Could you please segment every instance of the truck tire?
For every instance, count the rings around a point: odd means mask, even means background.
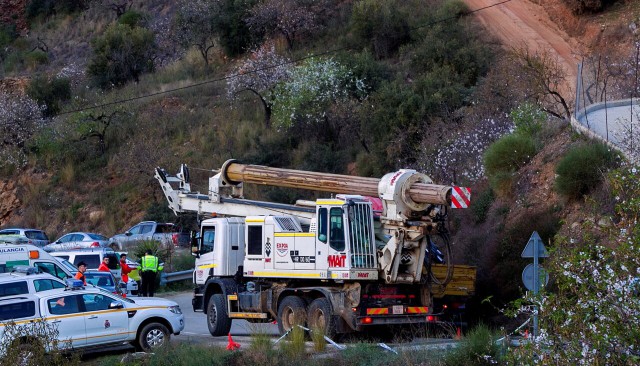
[[[228,317],[224,295],[222,294],[215,294],[210,297],[207,312],[207,318],[208,328],[212,336],[221,336],[229,334],[232,320]]]
[[[146,324],[139,333],[136,342],[136,348],[146,352],[149,352],[156,349],[167,345],[170,339],[170,334],[168,328],[164,325],[160,323],[156,322],[151,322],[153,323]]]
[[[281,335],[292,329],[295,325],[304,325],[306,318],[306,303],[302,298],[295,296],[288,296],[283,299],[278,308],[278,327]]]
[[[309,328],[313,331],[323,331],[326,336],[330,338],[334,338],[336,334],[336,324],[335,317],[331,314],[333,314],[331,303],[327,298],[322,297],[314,300],[309,306],[307,310],[307,323]]]

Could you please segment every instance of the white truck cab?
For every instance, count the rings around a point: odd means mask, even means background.
[[[32,245],[24,245],[0,244],[0,273],[6,273],[11,272],[17,266],[22,266],[37,267],[41,272],[50,274],[61,279],[73,278],[73,274],[51,255],[40,248]]]

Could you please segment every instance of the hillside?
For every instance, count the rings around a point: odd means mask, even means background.
[[[455,262],[479,266],[479,290],[474,309],[485,316],[521,294],[519,249],[536,229],[547,243],[556,233],[572,238],[586,222],[597,223],[596,235],[612,224],[613,208],[610,189],[599,180],[584,194],[571,198],[556,191],[557,167],[570,150],[590,143],[570,130],[565,112],[546,87],[555,86],[569,106],[573,105],[577,60],[597,54],[630,56],[640,9],[634,1],[617,1],[599,11],[574,14],[561,0],[513,1],[465,16],[465,12],[492,4],[485,0],[447,1],[406,1],[284,1],[215,2],[223,8],[193,8],[207,2],[123,1],[132,8],[120,15],[103,1],[87,1],[84,7],[25,15],[27,1],[3,2],[3,22],[0,90],[4,112],[18,99],[21,113],[0,115],[4,136],[0,174],[0,227],[17,225],[44,228],[52,239],[69,231],[82,230],[114,235],[143,219],[174,220],[152,175],[156,165],[175,173],[181,162],[190,165],[194,189],[206,192],[208,175],[230,157],[253,164],[376,177],[400,168],[420,169],[438,182],[472,187],[473,209],[451,213]],[[511,168],[498,186],[481,158],[494,142],[520,128],[511,113],[521,107],[532,105],[545,116],[527,136],[532,152]],[[289,203],[321,196],[313,192],[245,187],[249,198]],[[113,55],[106,52],[124,39],[140,41]],[[541,63],[535,51],[549,51],[551,58]],[[115,58],[129,67],[109,68]],[[530,56],[511,53],[512,49],[529,50]],[[493,306],[479,303],[494,295]],[[127,65],[125,54],[139,57]],[[508,161],[512,151],[501,156]]]

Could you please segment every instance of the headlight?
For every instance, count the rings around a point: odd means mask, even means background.
[[[180,307],[177,305],[175,306],[170,306],[169,305],[168,310],[175,314],[182,314]]]

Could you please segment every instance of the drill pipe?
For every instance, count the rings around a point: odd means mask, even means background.
[[[240,164],[232,161],[227,161],[221,170],[224,179],[230,184],[249,183],[261,185],[284,187],[330,192],[338,194],[349,194],[379,197],[378,186],[380,179],[345,175],[333,174],[267,167],[265,166]],[[450,205],[450,197],[451,187],[441,185],[421,183],[413,183],[408,190],[409,197],[416,203],[443,204]]]

